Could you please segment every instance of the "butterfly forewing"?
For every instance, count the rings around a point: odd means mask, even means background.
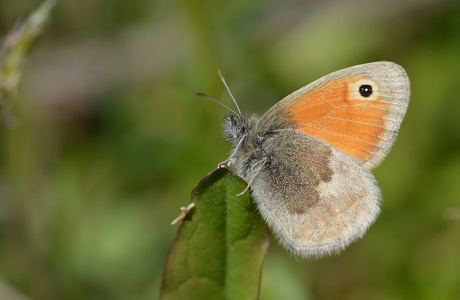
[[[263,116],[261,122],[273,119],[273,115],[289,119],[289,127],[303,133],[320,139],[362,161],[367,168],[372,168],[379,164],[391,147],[408,106],[410,92],[408,78],[405,72],[399,65],[389,62],[378,62],[353,67],[332,73],[302,88],[283,99]]]

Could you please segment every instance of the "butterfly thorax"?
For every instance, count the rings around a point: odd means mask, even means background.
[[[266,163],[270,162],[263,148],[263,145],[267,138],[269,138],[270,133],[265,130],[258,130],[259,117],[255,116],[248,117],[244,116],[235,116],[231,114],[225,118],[223,125],[223,134],[232,145],[232,156],[229,162],[236,168],[236,172],[245,179],[249,179],[249,175],[254,171],[253,168],[259,168],[262,161]]]

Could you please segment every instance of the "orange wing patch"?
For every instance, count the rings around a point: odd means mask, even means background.
[[[290,107],[288,111],[299,131],[324,141],[363,161],[369,160],[389,136],[389,129],[393,127],[394,122],[391,115],[391,104],[382,97],[378,84],[364,76],[356,76],[320,86],[308,93],[303,95]],[[364,85],[372,86],[372,94],[366,97],[360,94],[360,88]]]

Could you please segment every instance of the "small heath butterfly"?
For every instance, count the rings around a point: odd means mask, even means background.
[[[289,95],[277,103],[261,117],[254,116],[248,117],[229,108],[232,112],[223,123],[223,134],[233,147],[229,161],[251,189],[261,215],[285,248],[294,255],[305,257],[315,257],[339,252],[356,239],[360,238],[375,220],[380,211],[381,193],[370,170],[375,167],[385,158],[393,143],[408,106],[410,93],[410,84],[406,73],[402,67],[392,62],[374,62],[340,70],[323,77]],[[215,100],[203,94],[197,94]]]

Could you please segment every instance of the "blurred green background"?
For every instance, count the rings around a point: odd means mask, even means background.
[[[12,105],[12,113],[19,122],[15,129],[0,128],[0,289],[8,288],[31,299],[157,299],[163,263],[178,228],[169,224],[189,201],[190,192],[203,176],[228,157],[229,147],[220,135],[220,124],[228,110],[194,94],[200,91],[232,106],[231,100],[216,73],[222,71],[243,112],[261,114],[289,93],[330,72],[357,64],[382,60],[394,61],[405,68],[411,81],[412,95],[407,115],[390,155],[374,172],[384,197],[381,215],[365,236],[338,256],[309,261],[292,258],[273,239],[263,269],[261,299],[460,299],[460,2],[434,0],[414,1],[287,1],[237,0],[233,1],[61,0],[54,9],[52,19],[32,52]],[[0,0],[0,36],[5,36],[19,19],[24,19],[42,2],[29,0]]]

